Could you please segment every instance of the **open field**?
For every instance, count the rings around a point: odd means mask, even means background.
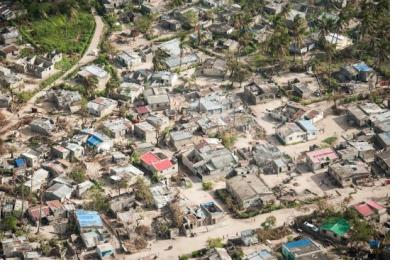
[[[52,16],[47,19],[40,19],[27,23],[22,24],[20,28],[23,38],[37,46],[42,50],[47,52],[55,49],[64,53],[73,54],[82,54],[86,49],[93,34],[95,26],[95,23],[91,14],[84,12],[80,12],[74,17],[70,18],[64,15]]]

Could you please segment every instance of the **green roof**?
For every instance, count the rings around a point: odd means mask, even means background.
[[[320,226],[320,230],[326,230],[331,231],[338,235],[339,236],[344,236],[350,229],[350,227],[349,222],[342,218],[329,218],[324,224]]]

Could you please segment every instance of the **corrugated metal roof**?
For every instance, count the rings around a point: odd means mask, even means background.
[[[81,210],[77,210],[75,214],[76,216],[76,218],[80,227],[101,227],[103,226],[102,221],[99,214],[95,211],[89,211]]]

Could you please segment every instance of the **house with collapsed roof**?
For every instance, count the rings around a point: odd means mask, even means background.
[[[279,96],[279,90],[277,86],[273,84],[263,83],[261,83],[253,81],[244,87],[244,92],[243,94],[245,101],[251,105],[255,105],[273,100],[275,97]]]
[[[226,183],[227,189],[233,197],[241,209],[247,209],[251,207],[259,207],[272,202],[276,199],[273,193],[269,188],[260,178],[253,174],[247,174],[233,177],[227,180]]]
[[[54,122],[51,119],[45,118],[34,119],[30,124],[30,129],[34,132],[44,135],[51,135],[55,128]]]
[[[177,164],[173,162],[163,154],[161,153],[148,152],[140,156],[140,162],[143,167],[148,170],[153,174],[156,174],[169,178],[173,175],[175,175],[178,171],[178,166]]]
[[[221,59],[217,58],[209,58],[204,61],[199,69],[199,73],[204,76],[208,77],[221,79],[225,79],[227,74],[228,69],[225,61]]]
[[[14,258],[20,258],[24,259],[32,253],[36,253],[38,259],[39,255],[36,249],[41,245],[37,243],[30,243],[27,237],[23,236],[14,237],[14,236],[10,238],[5,238],[1,240],[1,245],[4,257],[7,259]]]
[[[93,115],[97,117],[104,117],[108,115],[113,114],[112,113],[118,105],[118,101],[104,97],[97,97],[97,98],[87,103],[87,107],[89,114]]]
[[[190,170],[192,174],[199,177],[204,181],[217,181],[224,178],[228,174],[229,174],[238,163],[238,158],[230,151],[223,146],[218,139],[212,138],[205,139],[191,149],[182,154],[182,164]]]
[[[114,138],[118,138],[123,137],[127,134],[132,134],[134,129],[132,122],[125,118],[118,118],[116,119],[108,120],[103,123],[103,130],[108,133],[108,134]]]
[[[360,127],[363,127],[370,124],[371,122],[371,117],[376,115],[385,113],[387,110],[380,108],[377,104],[366,102],[368,103],[355,104],[348,107],[346,117],[349,122],[356,125]],[[376,119],[372,119],[375,121],[376,123]],[[389,122],[389,117],[388,120]]]
[[[49,77],[54,71],[54,67],[56,62],[60,61],[62,58],[62,54],[55,51],[47,54],[43,56],[38,56],[36,55],[19,59],[14,63],[14,68],[19,72],[28,74],[37,78],[43,79]]]
[[[192,145],[192,141],[193,135],[190,131],[186,130],[182,130],[178,131],[174,131],[170,132],[170,145],[176,149],[177,150],[179,150],[187,148],[191,146]]]
[[[144,172],[139,169],[136,167],[130,164],[127,165],[115,166],[109,168],[109,172],[111,181],[114,183],[118,183],[122,180],[126,180],[128,185],[132,185],[133,184],[137,181],[138,177],[140,177],[144,176]]]
[[[134,132],[137,137],[141,139],[145,142],[150,143],[156,143],[157,141],[157,131],[155,127],[146,121],[142,122],[141,122],[134,125]]]
[[[285,172],[291,171],[294,167],[292,160],[287,154],[281,152],[276,146],[269,144],[258,144],[251,147],[246,147],[242,149],[237,150],[238,155],[244,160],[249,160],[249,164],[250,163],[254,164],[261,169],[264,174],[279,174]]]
[[[215,135],[219,132],[220,132],[224,131],[227,127],[227,125],[220,116],[214,116],[212,117],[204,117],[196,121],[197,125],[198,123],[199,128],[204,134],[209,135]]]
[[[389,148],[377,153],[376,153],[374,162],[377,167],[381,170],[382,170],[384,174],[388,177],[390,177],[390,150]]]
[[[212,93],[202,97],[202,96],[190,104],[190,110],[205,113],[208,115],[219,114],[228,110],[237,109],[241,104],[241,100],[234,96],[227,96],[221,93]]]
[[[117,90],[116,94],[113,95],[112,98],[132,103],[142,94],[144,90],[144,86],[136,83],[124,82],[123,83],[122,82]]]
[[[162,182],[158,182],[160,183],[152,184],[150,187],[150,191],[152,194],[154,201],[154,203],[157,209],[161,209],[165,207],[170,202],[171,202],[174,197],[167,185]]]
[[[362,162],[357,161],[353,163],[341,163],[339,162],[328,166],[328,174],[342,187],[349,187],[356,183],[360,180],[369,178],[371,174],[368,165]]]
[[[215,202],[211,201],[208,202],[200,204],[200,207],[203,211],[206,217],[205,222],[208,225],[212,225],[217,223],[221,221],[224,216],[224,212],[223,211]]]
[[[148,89],[143,92],[144,98],[147,104],[151,111],[160,111],[168,109],[170,109],[170,99],[167,91],[162,88],[152,88]]]
[[[122,51],[121,53],[117,55],[117,60],[120,65],[128,69],[132,69],[133,68],[142,62],[142,61],[141,57],[137,53],[130,51]]]
[[[57,89],[53,90],[48,91],[50,92],[48,93],[52,95],[52,98],[56,105],[58,109],[67,110],[71,111],[72,112],[76,111],[80,108],[79,104],[82,98],[81,94],[77,91],[68,90],[62,89]],[[78,109],[73,108],[78,106]]]
[[[80,82],[85,82],[89,79],[94,77],[97,81],[97,88],[98,90],[102,90],[110,79],[110,74],[106,71],[100,66],[95,64],[91,64],[84,67],[78,72],[77,76]]]
[[[329,34],[325,36],[325,40],[329,43],[335,46],[336,50],[342,50],[347,48],[353,45],[353,43],[352,39],[347,36],[341,34],[333,33],[329,33]]]

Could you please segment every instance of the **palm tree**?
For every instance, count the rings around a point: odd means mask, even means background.
[[[292,31],[294,39],[294,43],[300,51],[304,42],[307,31],[307,22],[302,18],[298,15],[294,18],[294,20],[292,26]],[[300,53],[302,67],[304,67],[303,59],[303,55],[301,51]],[[294,54],[294,62],[296,58],[296,51]]]
[[[285,19],[289,17],[290,15],[291,8],[289,3],[287,3],[282,9],[280,13],[278,14],[284,19]]]
[[[319,31],[319,38],[323,45],[326,41],[325,37],[327,36],[327,35],[335,30],[336,23],[334,19],[329,17],[322,17],[322,18],[317,20],[316,24]]]
[[[98,83],[97,77],[91,76],[83,80],[84,90],[85,88],[85,93],[88,99],[94,95],[94,91],[96,90]]]

